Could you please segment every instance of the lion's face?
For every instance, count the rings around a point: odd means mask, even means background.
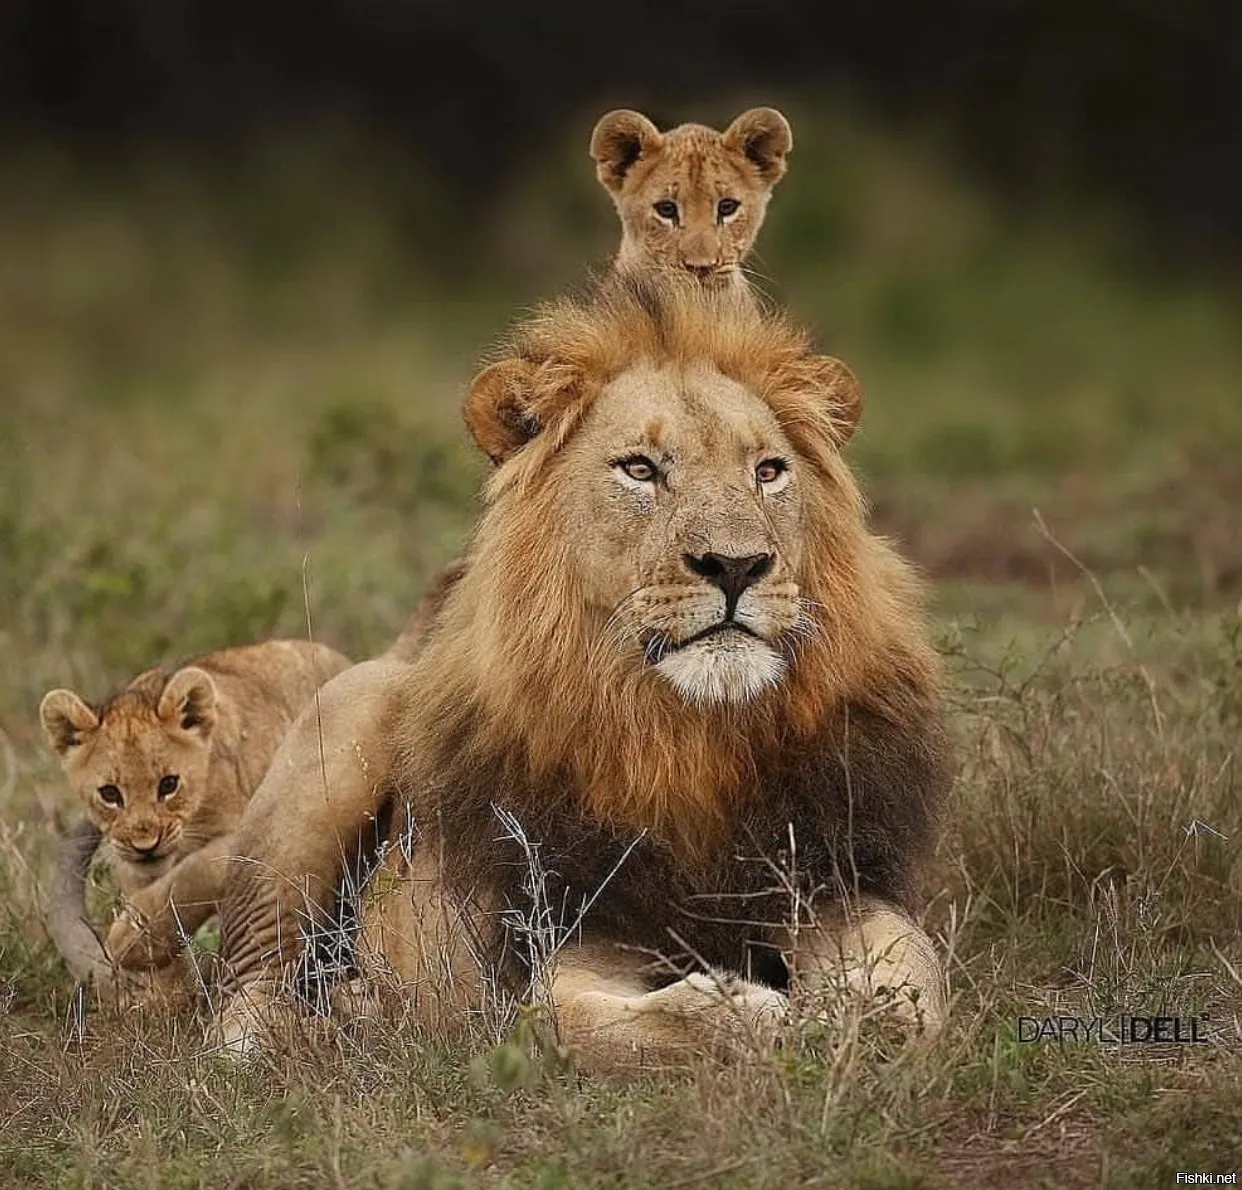
[[[689,123],[662,134],[642,114],[628,111],[612,112],[600,119],[592,138],[591,152],[597,163],[599,177],[612,196],[622,223],[623,235],[618,261],[626,267],[660,267],[687,271],[705,281],[723,281],[737,276],[743,259],[752,248],[764,217],[771,190],[785,170],[785,157],[792,143],[788,123],[773,109],[753,109],[740,116],[724,133]]]
[[[504,658],[512,683],[489,666],[487,680],[497,699],[536,698],[541,686],[576,704],[596,697],[638,713],[664,714],[684,705],[739,706],[777,688],[794,696],[812,655],[822,657],[827,600],[849,602],[848,579],[862,524],[858,491],[839,451],[858,420],[862,394],[842,361],[815,352],[805,334],[731,289],[708,288],[681,277],[620,274],[602,286],[591,301],[552,304],[527,323],[504,357],[477,375],[465,404],[466,421],[477,443],[496,465],[467,571],[450,611],[472,643],[453,663],[474,674],[481,658]],[[664,687],[644,703],[640,686]],[[846,559],[839,569],[825,564],[827,557]]]
[[[117,853],[128,862],[156,864],[177,849],[187,823],[200,807],[208,785],[210,736],[215,723],[215,689],[210,677],[202,669],[186,668],[173,675],[155,707],[131,692],[123,693],[99,715],[73,692],[55,689],[44,698],[40,713],[46,737],[61,757],[62,765],[89,818],[112,843]]]
[[[557,525],[573,544],[572,558],[584,598],[597,616],[601,644],[650,669],[691,703],[742,703],[781,680],[790,646],[806,619],[796,580],[803,503],[798,458],[771,410],[742,385],[704,364],[683,368],[638,366],[606,384],[557,463]]]

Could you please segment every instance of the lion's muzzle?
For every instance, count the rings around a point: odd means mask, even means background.
[[[706,579],[721,590],[725,596],[725,620],[732,620],[742,593],[758,582],[771,571],[774,563],[774,555],[767,553],[753,554],[739,557],[710,552],[700,555],[684,554],[683,559],[687,567],[695,574]]]

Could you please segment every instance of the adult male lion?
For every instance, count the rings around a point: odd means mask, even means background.
[[[771,1019],[785,1002],[774,986],[811,991],[838,979],[863,989],[892,988],[903,1018],[937,1025],[945,1011],[942,977],[930,941],[910,917],[917,873],[947,784],[935,659],[917,619],[915,582],[886,543],[865,531],[860,494],[839,452],[859,417],[860,392],[844,364],[813,352],[804,334],[731,292],[651,277],[614,280],[588,299],[556,302],[519,328],[504,356],[476,377],[465,406],[470,432],[497,466],[464,564],[412,665],[380,660],[351,668],[323,690],[320,713],[296,724],[247,812],[222,914],[223,956],[234,980],[222,1032],[240,1043],[298,947],[298,917],[323,913],[350,857],[376,827],[392,843],[363,912],[363,949],[396,975],[426,1022],[453,1022],[495,989],[547,995],[564,1038],[588,1065],[709,1040]]]

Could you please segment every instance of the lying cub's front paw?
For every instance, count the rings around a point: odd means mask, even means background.
[[[123,972],[117,982],[117,1004],[121,1012],[155,1010],[166,1013],[192,1008],[197,998],[196,988],[190,972],[183,961],[174,961],[162,966]]]
[[[108,932],[105,947],[114,964],[121,968],[136,969],[163,966],[174,958],[179,948],[175,928],[169,929],[168,924],[162,920],[165,915],[148,916],[135,901],[122,907]]]

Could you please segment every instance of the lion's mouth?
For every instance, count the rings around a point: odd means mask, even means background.
[[[761,637],[747,626],[734,619],[719,621],[687,637],[675,640],[662,632],[654,632],[646,643],[645,652],[647,661],[652,664],[658,664],[667,657],[702,641],[717,636],[736,633],[762,641]]]
[[[723,287],[731,280],[736,270],[733,265],[729,264],[702,270],[688,270],[705,286],[713,289]]]

